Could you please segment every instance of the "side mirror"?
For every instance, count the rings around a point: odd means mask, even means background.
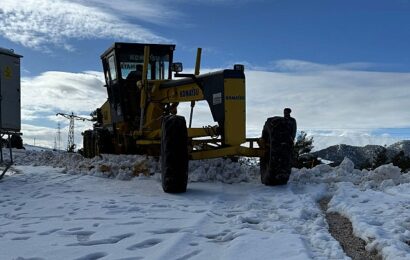
[[[234,64],[234,70],[236,70],[244,72],[245,68],[244,65],[240,64]]]
[[[183,71],[183,66],[181,62],[176,62],[178,63],[173,63],[171,69],[174,72],[179,73]]]

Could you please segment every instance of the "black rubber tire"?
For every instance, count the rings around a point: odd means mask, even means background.
[[[162,185],[164,192],[171,193],[181,193],[186,192],[188,179],[188,136],[185,118],[181,116],[173,115],[165,117],[162,122],[161,143],[161,159],[162,181]]]
[[[95,145],[94,149],[95,153],[95,156],[102,154],[110,154],[114,153],[113,145],[112,144],[112,136],[110,132],[106,129],[101,129],[97,131],[94,131]]]
[[[108,130],[102,129],[104,130],[86,130],[83,134],[83,156],[87,158],[92,158],[99,155],[103,153],[113,153],[113,150],[111,142],[111,135]]]
[[[260,159],[260,164],[261,182],[266,185],[270,186],[287,184],[291,173],[293,150],[293,146],[292,129],[288,120],[282,117],[273,117],[266,120],[262,133],[262,140],[264,144],[264,155]]]

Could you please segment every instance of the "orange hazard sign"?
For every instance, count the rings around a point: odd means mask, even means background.
[[[4,78],[7,79],[11,79],[12,77],[12,69],[8,66],[7,65],[4,69]]]

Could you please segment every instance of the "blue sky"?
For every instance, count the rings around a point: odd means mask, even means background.
[[[54,0],[3,0],[0,9],[0,46],[13,49],[24,56],[22,63],[22,98],[23,132],[28,139],[36,137],[43,145],[52,145],[57,120],[53,115],[57,112],[71,112],[86,115],[105,100],[104,89],[100,88],[101,74],[100,54],[115,41],[167,43],[171,42],[177,44],[175,59],[183,62],[186,68],[193,68],[196,47],[203,47],[202,67],[207,70],[230,67],[235,63],[246,64],[248,96],[248,133],[258,134],[266,117],[281,113],[283,106],[291,106],[301,129],[317,134],[325,129],[327,141],[329,136],[343,143],[345,135],[358,143],[385,141],[390,132],[394,140],[409,137],[410,120],[408,100],[410,96],[410,1],[404,0],[366,1],[346,1],[246,0],[175,0],[171,2],[163,0],[120,0],[116,1],[100,0]],[[204,117],[207,113],[205,108],[196,114]],[[79,131],[87,126],[79,122]]]
[[[128,23],[140,25],[149,30],[154,34],[163,38],[160,42],[173,42],[177,44],[177,56],[189,66],[193,64],[195,48],[202,47],[207,51],[203,61],[205,67],[214,67],[225,66],[237,61],[245,61],[256,66],[267,66],[272,61],[286,59],[304,60],[316,63],[331,64],[358,62],[372,63],[371,68],[376,69],[394,71],[410,71],[410,55],[405,54],[410,40],[409,26],[410,22],[410,2],[402,0],[368,1],[297,1],[293,0],[281,1],[174,1],[171,7],[169,1],[154,1],[173,16],[153,17],[149,20],[139,19],[137,11],[130,17],[121,14],[121,10],[117,11],[119,17]],[[63,51],[60,46],[47,45],[53,53],[47,54],[27,48],[1,37],[0,44],[18,50],[25,56],[24,67],[34,75],[49,70],[57,70],[77,72],[100,69],[99,56],[114,40],[131,40],[124,37],[80,40],[75,37],[68,37],[63,40],[75,47],[75,51]],[[125,1],[130,5],[142,1]],[[99,6],[92,0],[90,5]],[[40,64],[36,61],[45,60]]]

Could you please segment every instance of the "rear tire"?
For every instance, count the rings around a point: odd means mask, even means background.
[[[175,115],[171,115],[164,118],[162,123],[161,144],[161,159],[162,181],[162,185],[164,192],[171,193],[181,193],[186,192],[188,179],[188,137],[185,117]]]
[[[271,186],[276,185],[282,185],[287,184],[291,173],[291,169],[293,152],[293,145],[292,130],[287,119],[281,117],[273,117],[266,120],[262,134],[262,140],[264,144],[264,155],[260,159],[260,165],[261,181],[263,184]]]
[[[113,152],[111,140],[111,135],[108,130],[102,129],[104,130],[86,130],[83,134],[83,156],[87,158],[92,158],[96,156],[98,156],[103,153],[111,153]]]

